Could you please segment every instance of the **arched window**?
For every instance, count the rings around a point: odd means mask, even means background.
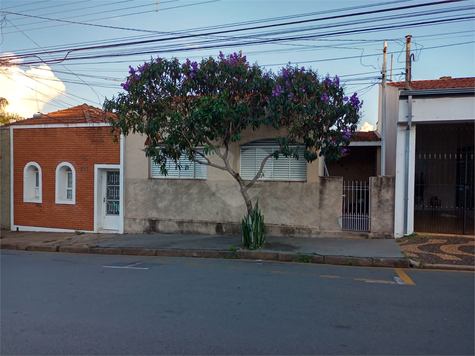
[[[75,171],[74,166],[67,162],[62,162],[57,166],[56,171],[56,204],[75,204],[76,188],[76,175]]]
[[[42,203],[42,173],[41,168],[39,164],[35,162],[30,162],[25,165],[24,171],[23,198],[24,202],[38,203]]]

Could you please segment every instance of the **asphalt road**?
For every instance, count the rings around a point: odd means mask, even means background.
[[[78,355],[203,354],[267,354],[292,355],[301,354],[470,355],[474,355],[474,274],[470,273],[274,263],[250,261],[122,256],[55,254],[14,251],[1,251],[1,355],[47,355],[70,354]]]

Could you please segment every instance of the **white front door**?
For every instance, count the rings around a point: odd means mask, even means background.
[[[119,217],[120,213],[120,175],[119,170],[104,170],[102,179],[103,183],[102,209],[103,215],[103,230],[118,230],[120,221]]]

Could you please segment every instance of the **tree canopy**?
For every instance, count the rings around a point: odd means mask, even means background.
[[[5,108],[10,104],[6,98],[0,97],[0,125],[3,125],[12,122],[22,120],[24,120],[24,118],[18,114],[5,112]]]
[[[113,129],[120,129],[123,134],[140,133],[147,136],[145,154],[153,158],[165,175],[167,160],[173,160],[178,166],[180,157],[184,156],[192,161],[228,171],[238,182],[249,214],[253,208],[247,191],[259,178],[267,160],[282,156],[302,159],[298,154],[300,146],[304,148],[304,158],[310,163],[322,155],[328,160],[336,160],[345,154],[351,135],[356,129],[362,104],[355,93],[350,98],[346,96],[338,78],[321,77],[312,70],[288,65],[275,74],[247,61],[245,56],[235,53],[225,57],[221,52],[217,58],[205,58],[199,63],[188,60],[182,64],[176,59],[153,58],[137,68],[131,67],[126,82],[122,84],[124,91],[104,103],[104,109],[116,116],[110,119]],[[256,175],[251,181],[244,181],[229,163],[229,148],[232,143],[239,141],[244,130],[258,130],[262,125],[274,129],[279,148],[264,158]],[[222,159],[221,165],[209,159],[212,153]]]

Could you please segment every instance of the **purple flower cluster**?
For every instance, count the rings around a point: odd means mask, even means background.
[[[185,63],[182,64],[182,67],[185,68],[190,66],[191,65],[191,61],[187,58]]]
[[[282,87],[281,87],[278,83],[276,87],[272,92],[272,96],[277,96],[283,93],[284,93],[284,91]]]
[[[337,76],[335,76],[333,80],[333,84],[336,84],[334,85],[339,86],[340,81],[339,83],[339,77]]]
[[[325,93],[321,96],[321,100],[325,101],[329,101],[329,97],[328,97],[327,93]]]
[[[145,64],[142,66],[138,66],[137,71],[141,73],[142,73],[147,69],[148,65],[147,63],[143,63]]]
[[[327,84],[332,84],[332,80],[328,77],[327,78],[326,76],[325,81]]]
[[[343,139],[347,139],[346,140],[350,139],[352,134],[350,130],[347,129],[349,128],[345,128],[344,130],[345,134],[343,135]]]
[[[224,59],[223,60],[224,56],[221,57],[221,53],[222,54],[220,51],[220,58],[221,58],[223,62],[232,65],[236,65],[240,63],[238,62],[242,62],[245,63],[246,61],[246,56],[244,56],[241,58],[240,54],[234,53],[229,56],[229,59]]]
[[[342,149],[341,153],[344,154],[348,151],[347,150],[345,147],[344,149]]]
[[[135,69],[131,66],[129,64],[129,73],[130,75],[134,75],[135,73]]]
[[[121,83],[121,86],[124,90],[129,91],[130,83],[128,80],[127,82],[123,83]]]
[[[284,67],[282,70],[282,75],[284,78],[288,78],[288,72],[286,68]]]
[[[362,102],[361,103],[357,96],[357,93],[355,93],[350,97],[349,102],[355,109],[357,109],[361,108]]]
[[[305,67],[302,66],[300,70],[301,73],[305,72]]]

